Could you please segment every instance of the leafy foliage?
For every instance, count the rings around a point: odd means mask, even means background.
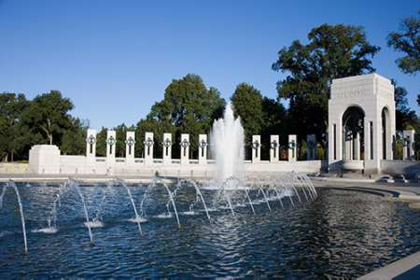
[[[411,128],[411,129],[417,125],[418,119],[417,115],[415,111],[410,109],[408,105],[407,91],[404,87],[398,86],[396,80],[391,80],[394,85],[394,95],[396,111],[396,131],[402,131]]]
[[[53,90],[47,93],[36,96],[30,103],[29,108],[24,113],[22,117],[24,123],[31,133],[40,135],[45,143],[51,144],[56,144],[60,146],[62,137],[65,130],[71,128],[72,124],[72,118],[69,113],[74,107],[71,101],[67,98],[62,97],[61,92]]]
[[[396,62],[399,68],[405,73],[412,74],[416,74],[420,69],[420,19],[413,16],[404,19],[401,23],[400,28],[400,32],[392,32],[388,35],[387,40],[388,46],[392,47],[394,50],[402,52],[406,55],[397,59]],[[420,14],[420,8],[419,10],[419,16]]]
[[[203,81],[198,75],[189,74],[179,80],[173,80],[170,85],[166,88],[163,100],[154,104],[145,120],[142,120],[137,124],[139,141],[144,138],[143,129],[148,128],[148,131],[154,132],[156,137],[155,141],[160,145],[162,141],[163,132],[174,132],[173,141],[179,141],[181,132],[190,134],[191,151],[197,151],[198,145],[198,135],[203,134],[208,132],[214,119],[221,116],[224,106],[224,99],[220,97],[220,94],[217,89],[211,87],[207,89]],[[179,147],[175,145],[173,149],[174,155],[179,154]],[[161,151],[161,147],[157,148],[155,152]]]
[[[89,124],[87,121],[83,121],[77,118],[72,118],[70,127],[64,131],[63,136],[61,142],[62,142],[60,148],[61,152],[65,155],[78,155],[85,154],[86,150],[86,139],[87,129],[89,128]]]
[[[288,76],[277,83],[278,98],[289,100],[290,129],[289,133],[294,133],[302,137],[307,134],[317,134],[319,139],[322,134],[326,132],[328,111],[328,101],[331,83],[332,79],[373,72],[375,70],[372,66],[369,57],[372,57],[381,49],[377,46],[371,45],[367,40],[366,35],[362,27],[324,24],[311,30],[308,36],[309,44],[303,44],[298,40],[294,41],[288,48],[284,47],[278,53],[278,60],[271,66],[274,71],[288,72]]]
[[[240,117],[242,126],[243,126],[245,132],[246,142],[250,142],[252,135],[260,133],[263,127],[264,122],[263,103],[263,99],[260,91],[256,89],[251,85],[244,83],[240,83],[236,88],[231,98],[235,116]]]
[[[25,146],[29,144],[30,135],[24,128],[22,124],[22,113],[29,107],[29,103],[23,94],[3,93],[0,96],[0,160],[6,161],[9,159],[13,162],[15,154],[21,152]]]

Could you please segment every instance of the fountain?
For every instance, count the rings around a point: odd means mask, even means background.
[[[211,133],[211,145],[216,161],[217,175],[213,178],[199,181],[180,178],[174,182],[159,176],[151,177],[148,184],[129,185],[122,179],[112,179],[105,184],[97,183],[91,184],[72,179],[64,180],[49,196],[45,203],[50,206],[47,215],[43,215],[40,220],[47,221],[47,227],[36,228],[29,231],[38,235],[49,234],[52,239],[57,238],[62,240],[69,232],[76,231],[81,226],[74,226],[74,210],[84,217],[84,222],[77,222],[87,228],[90,244],[94,244],[93,229],[98,230],[97,239],[102,238],[99,232],[110,230],[119,232],[118,227],[125,228],[121,232],[131,231],[132,229],[127,221],[137,224],[138,234],[135,242],[147,243],[149,239],[158,242],[165,236],[182,235],[189,230],[181,230],[181,222],[192,226],[191,230],[196,231],[195,223],[200,223],[200,228],[211,228],[215,225],[222,229],[230,223],[238,223],[243,216],[251,220],[261,214],[275,212],[279,209],[286,210],[316,199],[317,193],[308,177],[302,174],[290,173],[267,175],[244,173],[244,132],[239,118],[235,119],[230,102],[226,107],[224,118],[215,121]],[[24,252],[28,252],[24,210],[25,203],[23,203],[18,188],[14,182],[8,181],[0,194],[0,208],[1,210],[7,188],[12,188],[16,194],[20,212],[24,243]],[[50,189],[52,184],[42,183],[34,187],[30,183],[23,187],[36,193],[37,189]],[[175,232],[166,230],[155,238],[150,238],[160,231],[159,225],[166,228],[174,226],[176,224],[179,230]],[[37,219],[33,205],[29,204],[32,222]],[[0,234],[0,241],[11,232],[3,230]],[[229,220],[220,224],[220,219],[229,216]],[[33,196],[27,195],[24,200],[31,200]],[[77,241],[85,238],[78,235]],[[60,227],[58,223],[58,214],[60,214]],[[271,201],[279,201],[278,206]],[[70,205],[71,211],[65,211]],[[120,216],[131,218],[120,219]],[[34,250],[35,255],[40,254]]]
[[[235,119],[231,103],[228,103],[225,110],[223,119],[219,119],[214,122],[211,134],[211,146],[216,160],[217,172],[217,179],[220,183],[231,177],[235,177],[240,179],[243,178],[244,168],[243,161],[244,163],[244,132],[239,118]]]

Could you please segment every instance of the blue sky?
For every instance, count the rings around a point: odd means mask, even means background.
[[[416,98],[420,91],[420,77],[403,74],[393,62],[401,55],[386,46],[386,37],[389,32],[397,30],[400,22],[404,17],[415,15],[420,7],[418,0],[396,1],[323,1],[235,1],[231,0],[197,1],[108,1],[56,0],[44,1],[0,0],[0,92],[6,91],[26,94],[28,98],[57,88],[76,105],[72,115],[89,120],[92,128],[111,127],[122,123],[135,124],[148,113],[152,105],[163,98],[164,90],[173,79],[178,79],[189,73],[199,74],[207,85],[217,87],[225,99],[231,96],[237,84],[247,82],[259,89],[263,95],[276,98],[275,82],[285,76],[271,70],[271,64],[276,61],[278,51],[296,39],[306,42],[308,32],[314,27],[324,23],[361,25],[365,27],[369,42],[383,48],[372,62],[378,74],[395,79],[409,91],[409,105],[419,113]]]

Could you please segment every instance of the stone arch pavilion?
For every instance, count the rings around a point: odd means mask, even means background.
[[[389,80],[377,74],[370,74],[336,79],[333,80],[331,88],[331,94],[328,106],[329,113],[328,120],[329,148],[328,157],[330,170],[340,169],[356,171],[358,170],[363,171],[367,174],[376,173],[380,172],[381,164],[381,160],[393,160],[393,143],[396,131],[395,126],[395,112],[394,87]]]

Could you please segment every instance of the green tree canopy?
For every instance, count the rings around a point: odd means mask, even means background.
[[[28,129],[32,133],[41,135],[44,143],[55,144],[60,145],[62,136],[65,130],[71,127],[72,123],[72,118],[69,114],[69,111],[74,107],[70,99],[63,97],[60,92],[61,91],[53,90],[48,93],[42,94],[37,96],[32,100],[28,109],[23,116],[23,119]]]
[[[86,140],[87,130],[89,127],[89,122],[85,120],[81,120],[78,118],[71,118],[71,123],[70,127],[64,130],[61,142],[60,151],[65,155],[81,155],[85,154],[86,150]]]
[[[243,126],[245,133],[246,142],[250,143],[252,135],[259,134],[261,133],[264,125],[263,98],[259,90],[255,89],[253,86],[246,83],[240,83],[236,88],[231,98],[232,103],[234,111],[236,117],[240,117],[242,126]]]
[[[295,133],[301,136],[314,133],[319,136],[326,132],[328,111],[328,101],[332,79],[373,72],[375,69],[371,66],[371,58],[381,49],[377,46],[371,45],[367,40],[366,35],[362,27],[342,25],[331,25],[325,24],[311,30],[308,36],[309,43],[305,44],[296,39],[289,47],[285,47],[278,52],[278,59],[272,66],[272,70],[289,73],[287,77],[277,83],[278,99],[289,99],[289,112],[293,130],[289,133]]]
[[[396,131],[400,131],[417,126],[418,119],[415,111],[410,109],[408,105],[408,101],[407,96],[408,95],[407,91],[404,87],[398,86],[396,81],[392,80],[394,87],[394,96],[396,111]]]
[[[220,97],[219,91],[211,86],[208,90],[203,81],[198,75],[188,74],[181,79],[172,81],[170,85],[166,88],[163,100],[154,104],[151,109],[151,112],[147,115],[146,120],[141,120],[138,124],[139,130],[144,126],[154,132],[156,137],[162,137],[162,128],[168,129],[168,131],[175,131],[175,140],[179,140],[181,132],[190,134],[190,139],[192,150],[197,150],[198,134],[203,133],[207,133],[210,129],[213,120],[222,114],[224,106],[224,99]],[[180,147],[174,146],[175,153]],[[144,138],[144,135],[137,135],[140,137]],[[159,141],[158,145],[162,145]]]
[[[394,50],[402,52],[406,55],[397,59],[396,62],[399,68],[405,73],[412,74],[416,74],[420,69],[420,19],[413,16],[404,19],[400,25],[400,32],[392,32],[388,35],[387,40],[388,46],[392,47]],[[418,13],[420,14],[420,8]]]
[[[23,94],[8,93],[4,93],[0,94],[0,160],[14,160],[14,155],[22,150],[25,146],[29,144],[29,135],[22,125],[22,113],[29,107],[29,103]]]

